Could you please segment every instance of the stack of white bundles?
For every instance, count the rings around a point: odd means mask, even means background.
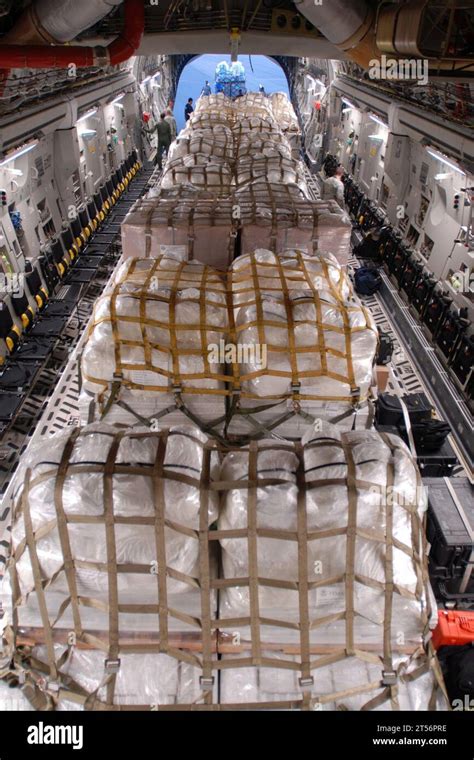
[[[354,294],[348,277],[330,254],[307,255],[299,251],[291,250],[278,255],[268,250],[258,249],[253,253],[239,257],[233,263],[230,275],[242,398],[228,430],[233,433],[247,433],[260,427],[261,432],[271,430],[286,437],[300,437],[315,418],[337,422],[350,429],[358,412],[357,424],[368,424],[368,397],[373,378],[373,367],[378,340],[376,327],[370,314]]]
[[[38,644],[50,637],[61,643],[61,632],[75,630],[78,642],[93,644],[93,635],[106,641],[115,637],[125,639],[139,632],[149,644],[171,631],[200,635],[199,624],[193,625],[191,616],[199,618],[201,603],[196,581],[199,576],[199,543],[197,533],[200,522],[200,483],[206,438],[196,427],[182,426],[157,434],[144,427],[125,430],[99,423],[59,433],[29,449],[15,482],[11,559],[3,593],[10,621],[17,615],[17,628],[40,629]],[[210,492],[207,519],[209,525],[216,520],[218,513],[217,496]],[[211,455],[210,478],[214,479],[217,462]],[[215,609],[216,599],[212,591],[210,599],[211,609]]]
[[[198,154],[210,156],[214,156],[227,162],[234,162],[235,156],[233,138],[231,130],[226,128],[222,130],[200,129],[186,130],[181,133],[173,143],[169,151],[168,156],[169,161],[174,161],[190,154]]]
[[[412,676],[427,665],[427,657],[412,658],[397,656],[393,658],[394,669],[400,673],[397,679],[397,694],[392,701],[388,690],[382,683],[383,662],[369,661],[355,657],[334,662],[312,671],[313,685],[304,693],[300,684],[300,671],[286,667],[285,663],[296,666],[298,662],[297,656],[264,650],[263,655],[267,661],[275,660],[275,667],[253,667],[223,668],[220,681],[220,703],[248,709],[249,705],[268,703],[272,709],[309,709],[319,711],[344,710],[359,711],[374,699],[373,711],[399,710],[414,712],[431,710],[444,711],[449,709],[448,702],[438,675],[435,662],[428,660],[428,668],[412,681]],[[237,659],[246,657],[248,653],[237,655]],[[222,661],[228,661],[231,657],[225,654]],[[312,656],[315,663],[322,657]]]
[[[269,116],[239,116],[232,128],[234,138],[238,140],[243,136],[252,133],[262,132],[263,133],[271,133],[276,135],[281,134],[281,131],[278,124],[272,116],[268,115]]]
[[[225,619],[233,619],[228,633],[240,631],[240,645],[257,636],[262,644],[308,642],[338,653],[363,649],[383,655],[389,643],[395,652],[411,653],[419,648],[437,623],[436,606],[428,579],[423,518],[428,502],[416,464],[401,438],[372,431],[341,432],[336,426],[324,424],[302,437],[301,448],[265,439],[254,445],[252,466],[250,446],[225,455],[221,471],[221,481],[230,481],[219,517],[218,531],[234,531],[249,527],[256,532],[256,546],[248,537],[220,536],[224,578],[239,580],[222,590],[220,597],[221,630],[225,630]],[[260,480],[251,503],[252,483],[256,478]],[[232,485],[242,481],[240,489]],[[248,559],[253,555],[253,568]]]
[[[201,95],[196,102],[194,114],[204,111],[220,111],[223,109],[228,109],[233,110],[233,102],[222,92],[217,93],[208,95],[210,96]]]
[[[254,159],[276,158],[280,157],[289,160],[292,156],[291,150],[286,140],[280,135],[276,133],[264,133],[260,132],[254,133],[248,133],[241,136],[237,148],[237,159],[240,160],[247,157],[254,157]]]
[[[233,176],[231,165],[221,158],[214,155],[198,154],[190,153],[179,158],[168,161],[164,168],[161,185],[165,189],[181,186],[192,186],[196,188],[211,191],[218,196],[224,196],[229,195]]]
[[[180,246],[186,260],[197,260],[224,271],[233,260],[238,219],[234,217],[234,204],[232,197],[219,198],[212,192],[193,189],[185,192],[175,188],[161,191],[157,194],[150,193],[135,204],[121,226],[123,258],[142,257],[156,258],[164,253],[164,246]]]
[[[263,155],[256,156],[248,155],[240,158],[236,164],[236,184],[238,189],[255,182],[266,182],[271,184],[296,185],[308,198],[309,192],[305,178],[303,166],[301,162],[286,158],[280,155],[274,156],[267,156]]]
[[[268,248],[279,253],[287,248],[295,247],[310,253],[316,250],[329,251],[335,255],[340,265],[345,267],[350,253],[351,224],[348,217],[333,200],[324,202],[308,200],[301,188],[293,184],[285,185],[257,180],[239,189],[234,195],[239,211],[242,230],[241,237],[241,250],[244,255],[258,248]]]
[[[126,654],[121,655],[111,705],[145,710],[156,709],[165,705],[198,704],[203,702],[203,691],[199,680],[202,670],[188,662],[178,660],[166,654]],[[67,653],[64,646],[56,645],[55,652],[58,662],[62,655],[66,658],[61,670],[61,674],[65,681],[72,678],[75,685],[61,691],[56,709],[60,711],[91,709],[103,709],[103,705],[107,705],[107,687],[103,685],[105,656],[103,651],[73,648]],[[46,647],[35,647],[33,651],[35,658],[41,662],[47,661]],[[213,700],[217,702],[217,690],[215,686]]]
[[[204,110],[192,114],[186,125],[186,130],[199,129],[213,129],[225,127],[228,128],[233,127],[235,116],[233,109],[229,108],[221,108],[218,110]]]
[[[216,345],[228,333],[228,311],[225,285],[218,272],[197,262],[183,262],[169,256],[162,256],[155,259],[128,259],[117,271],[112,288],[96,302],[82,356],[81,369],[83,382],[80,397],[81,419],[89,421],[100,419],[113,423],[130,424],[145,421],[156,425],[159,420],[166,426],[183,422],[187,414],[194,414],[201,424],[213,423],[224,414],[228,377],[222,364],[209,360],[209,345]]]
[[[292,104],[285,93],[280,92],[276,92],[269,95],[269,100],[274,117],[279,124],[282,130],[287,131],[285,130],[297,131],[299,127],[297,117]]]
[[[293,107],[285,93],[273,93],[269,99],[271,103],[272,112],[275,119],[280,126],[293,151],[295,157],[299,156],[301,145],[301,134],[298,121]]]

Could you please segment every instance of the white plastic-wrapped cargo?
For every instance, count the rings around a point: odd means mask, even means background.
[[[184,258],[190,261],[194,259],[224,271],[233,260],[238,219],[234,217],[234,202],[232,198],[218,198],[211,192],[191,190],[183,193],[181,188],[177,188],[178,192],[168,190],[157,193],[152,192],[133,206],[122,225],[122,246],[124,258],[145,257],[156,258],[163,254],[163,246],[181,246],[184,250]]]
[[[123,430],[99,422],[84,428],[62,432],[31,448],[17,476],[14,497],[15,509],[12,530],[12,548],[8,582],[2,591],[13,594],[8,607],[14,607],[18,627],[40,627],[42,637],[76,630],[90,633],[105,631],[109,635],[142,633],[175,630],[193,632],[189,617],[185,623],[179,615],[199,615],[200,597],[194,580],[199,577],[199,541],[191,532],[199,527],[201,470],[206,437],[194,427],[182,426],[160,433],[141,428]],[[217,497],[211,493],[208,502],[208,524],[217,518]],[[217,460],[211,458],[210,479],[214,477]],[[81,641],[91,644],[93,640],[85,636]]]
[[[278,92],[272,93],[269,98],[273,115],[288,142],[292,149],[294,157],[299,157],[301,146],[301,134],[297,117],[291,103],[285,93]]]
[[[235,175],[237,189],[255,182],[265,182],[284,185],[296,185],[307,198],[309,193],[304,174],[304,170],[301,162],[280,156],[273,157],[253,155],[249,155],[238,159],[236,165]]]
[[[307,200],[301,188],[291,184],[285,185],[257,180],[240,189],[234,194],[235,204],[238,208],[241,227],[241,252],[246,255],[259,248],[267,248],[278,253],[288,248],[295,247],[310,253],[314,251],[331,252],[342,267],[346,265],[351,251],[350,242],[352,228],[347,214],[333,201]],[[303,181],[302,189],[307,187]]]
[[[231,165],[214,154],[203,154],[191,153],[182,157],[168,161],[165,165],[161,182],[161,188],[166,189],[181,186],[185,187],[189,185],[199,189],[211,191],[217,196],[227,196],[230,192],[233,174]]]
[[[267,133],[258,132],[254,134],[250,133],[241,136],[238,142],[237,149],[237,159],[240,160],[246,157],[252,157],[257,160],[260,159],[283,157],[281,158],[291,159],[292,155],[291,149],[286,139],[282,138],[282,136],[274,133]]]
[[[196,262],[183,262],[169,256],[161,256],[156,259],[129,259],[118,269],[111,287],[96,302],[81,360],[82,387],[80,402],[81,419],[89,422],[100,419],[113,423],[132,424],[153,420],[168,425],[181,423],[186,420],[182,405],[204,425],[224,416],[227,378],[222,364],[209,360],[209,345],[218,343],[228,332],[228,309],[224,282],[217,271]]]
[[[168,153],[168,160],[171,162],[181,159],[190,154],[197,154],[210,156],[214,156],[227,162],[232,162],[235,158],[235,151],[232,133],[230,129],[215,130],[207,129],[183,130],[172,144]]]
[[[56,650],[57,661],[64,654],[66,660],[61,670],[64,680],[73,679],[70,688],[62,690],[59,694],[56,709],[60,711],[113,708],[150,710],[172,705],[193,704],[203,704],[203,691],[199,681],[201,669],[189,662],[179,661],[167,654],[125,654],[121,656],[114,687],[113,699],[108,702],[107,685],[103,683],[107,673],[104,668],[104,652],[96,650],[83,650],[76,648],[69,651],[59,645]],[[33,654],[40,661],[47,661],[46,647],[35,647]],[[216,688],[213,702],[217,701]]]
[[[422,521],[428,502],[415,461],[400,437],[383,435],[371,430],[342,432],[336,426],[324,424],[306,432],[299,448],[266,439],[225,456],[220,480],[231,483],[242,482],[242,488],[228,487],[219,520],[219,531],[238,531],[249,526],[249,537],[220,535],[224,577],[236,580],[235,586],[223,589],[220,599],[221,630],[226,629],[225,618],[232,619],[231,631],[242,630],[241,637],[264,642],[308,642],[352,649],[364,646],[383,652],[386,647],[418,648],[437,621],[436,608],[428,580],[425,552],[426,546]],[[262,479],[256,489],[249,484]]]
[[[377,711],[402,710],[413,712],[432,710],[445,711],[449,709],[438,666],[434,659],[423,656],[412,658],[400,656],[393,656],[393,666],[397,675],[395,692],[383,684],[384,663],[381,657],[365,655],[363,659],[356,656],[316,668],[312,672],[313,683],[303,691],[298,668],[298,658],[290,654],[283,655],[273,651],[263,651],[266,667],[223,668],[220,681],[220,702],[228,706],[235,705],[235,709],[247,709],[251,706],[270,709],[306,709],[318,711],[343,710],[358,711],[364,708]],[[231,656],[223,655],[223,662],[227,663]],[[312,657],[315,664],[324,656]],[[283,667],[281,663],[288,663],[289,667]],[[272,660],[278,667],[271,667]],[[248,655],[240,654],[241,659]],[[422,672],[416,673],[420,667]]]
[[[354,294],[349,279],[330,254],[306,255],[299,251],[290,250],[277,255],[270,251],[260,249],[234,260],[230,275],[241,392],[240,405],[235,407],[229,432],[243,434],[256,429],[265,432],[271,429],[286,437],[301,437],[314,419],[334,421],[350,429],[357,411],[359,424],[367,423],[367,401],[373,377],[373,366],[378,339],[376,327],[371,316]]]

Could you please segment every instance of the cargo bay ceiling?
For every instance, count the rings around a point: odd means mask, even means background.
[[[430,58],[432,69],[462,72],[472,68],[474,44],[474,9],[472,0],[402,0],[394,3],[383,0],[199,0],[36,0],[29,2],[0,1],[0,65],[4,67],[55,68],[74,62],[84,65],[118,63],[133,54],[139,55],[225,52],[233,48],[245,53],[339,59],[346,58],[366,67],[371,60],[384,54]]]
[[[135,73],[143,71],[159,56],[167,56],[174,87],[185,62],[193,56],[205,53],[270,55],[279,62],[289,79],[290,89],[301,57],[324,70],[331,59],[372,87],[367,71],[371,61],[384,55],[390,58],[428,59],[431,81],[471,82],[474,75],[474,0],[310,0],[120,0],[0,0],[0,114],[68,89],[75,90],[81,85],[116,74],[135,60]],[[69,76],[72,67],[75,75]]]

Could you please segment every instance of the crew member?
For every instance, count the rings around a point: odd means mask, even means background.
[[[161,112],[159,120],[154,128],[150,130],[145,128],[145,132],[152,133],[156,130],[157,138],[157,150],[155,158],[155,164],[162,170],[162,155],[164,151],[168,151],[171,143],[171,130],[170,125],[166,119],[166,112]]]
[[[338,166],[334,174],[323,181],[322,194],[321,196],[323,200],[335,199],[342,208],[344,201],[344,185],[342,181],[342,177],[344,174],[344,169],[342,166]]]
[[[175,140],[177,135],[177,123],[175,119],[171,108],[167,108],[165,120],[169,123],[171,134],[171,141]]]
[[[207,96],[211,95],[212,92],[211,87],[208,80],[206,80],[205,84],[202,90],[202,95]]]
[[[188,98],[188,100],[185,106],[184,113],[186,123],[189,119],[191,114],[194,110],[193,105],[193,100],[192,98]]]

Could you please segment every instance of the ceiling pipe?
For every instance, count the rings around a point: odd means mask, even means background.
[[[73,40],[82,32],[88,29],[110,13],[113,9],[122,4],[123,0],[97,0],[81,3],[76,0],[38,0],[32,2],[16,22],[12,30],[2,38],[2,43],[22,45],[29,44],[62,44]]]
[[[67,68],[73,65],[82,68],[98,66],[116,65],[125,61],[135,54],[139,46],[143,35],[145,19],[144,8],[144,0],[124,0],[124,26],[120,35],[107,47],[96,47],[60,45],[16,45],[5,44],[0,46],[0,68],[22,68],[39,69]]]
[[[375,31],[376,21],[374,12],[369,6],[365,0],[333,0],[319,4],[315,4],[314,0],[303,0],[297,5],[298,9],[328,40],[344,52],[349,58],[365,68],[369,66],[371,60],[380,60],[380,52],[376,44]]]

